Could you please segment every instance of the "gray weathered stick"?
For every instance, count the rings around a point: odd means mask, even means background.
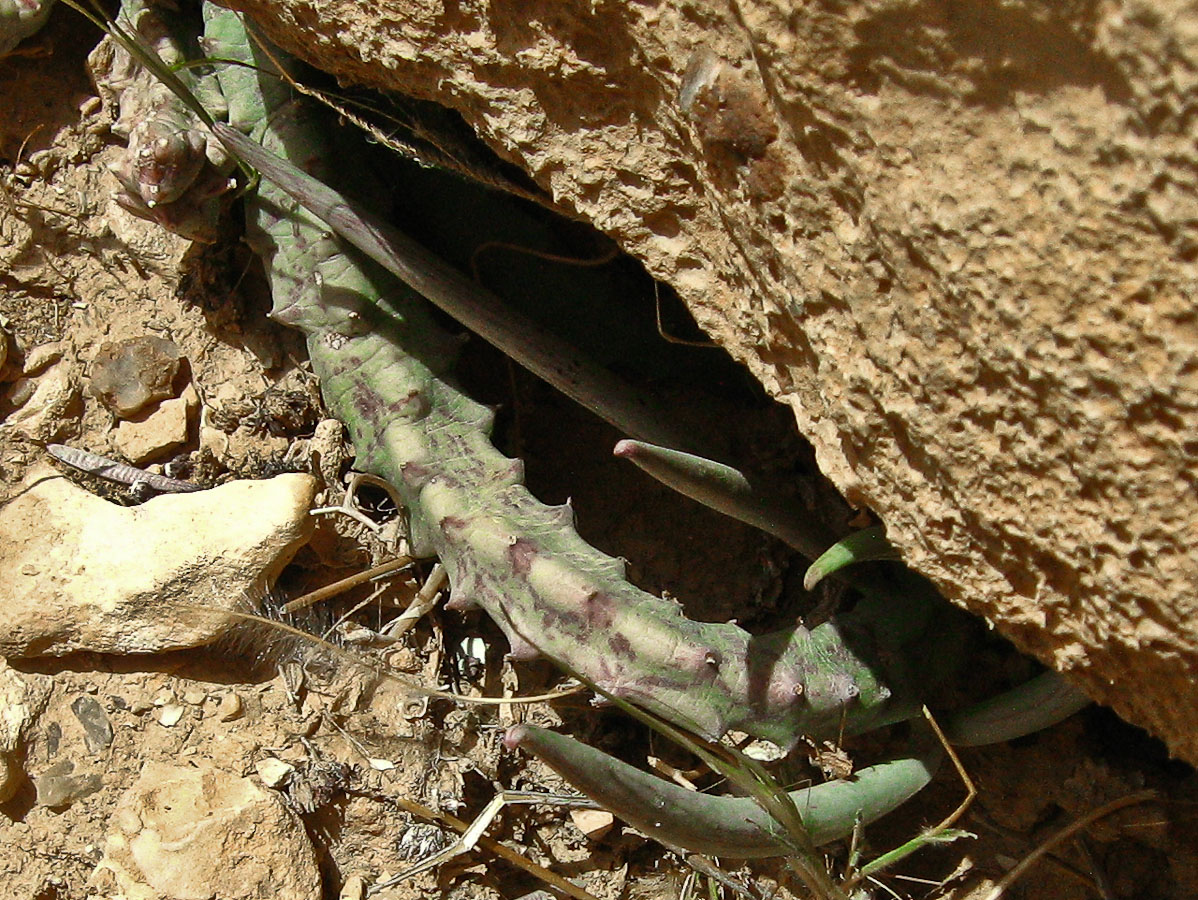
[[[213,131],[229,150],[267,177],[362,251],[421,295],[520,364],[625,433],[641,439],[673,447],[693,447],[694,439],[675,432],[668,424],[672,420],[649,395],[632,388],[548,330],[504,304],[501,299],[469,279],[403,233],[368,212],[362,206],[267,151],[257,143],[222,123],[215,123]]]
[[[148,472],[126,464],[114,461],[90,452],[60,444],[46,444],[46,450],[51,456],[79,470],[113,481],[130,485],[144,484],[158,491],[168,493],[187,492],[203,490],[203,486]]]

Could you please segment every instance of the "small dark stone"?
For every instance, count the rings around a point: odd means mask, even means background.
[[[182,356],[177,346],[171,341],[154,336],[143,336],[115,342],[104,342],[92,362],[89,389],[91,394],[120,418],[129,418],[152,403],[175,396],[174,384],[180,368]]]
[[[101,776],[97,774],[78,775],[73,774],[74,764],[68,761],[63,761],[53,767],[47,772],[34,780],[36,795],[36,803],[40,806],[55,808],[65,807],[96,792],[104,786]]]
[[[71,709],[83,728],[86,747],[91,753],[95,754],[109,747],[113,739],[113,731],[105,710],[95,698],[87,695],[81,695],[72,702]]]

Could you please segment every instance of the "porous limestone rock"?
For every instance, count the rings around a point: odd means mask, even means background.
[[[197,767],[150,761],[120,802],[112,819],[104,856],[92,877],[93,886],[104,892],[115,888],[128,900],[199,900],[213,897],[234,900],[269,897],[273,900],[318,900],[321,896],[321,882],[314,851],[302,823],[279,796],[247,779],[205,764]]]
[[[1103,4],[983,3],[877,0],[796,4],[779,0],[646,0],[638,2],[467,0],[450,5],[417,0],[238,0],[279,44],[343,78],[452,105],[501,156],[525,168],[558,204],[589,219],[678,291],[707,331],[747,365],[772,394],[790,405],[826,473],[852,503],[877,511],[905,558],[963,604],[1126,717],[1166,738],[1173,753],[1198,763],[1198,504],[1194,503],[1198,446],[1198,156],[1192,126],[1198,95],[1198,8],[1184,0],[1113,0]]]
[[[121,507],[99,498],[48,468],[37,468],[27,476],[25,490],[0,509],[0,655],[11,657],[66,654],[71,652],[146,653],[209,644],[227,630],[231,620],[212,610],[236,608],[267,586],[310,536],[312,525],[308,512],[317,482],[309,475],[289,474],[262,481],[236,481],[202,492],[162,495],[135,507]]]

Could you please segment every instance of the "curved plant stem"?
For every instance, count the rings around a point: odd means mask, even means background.
[[[864,561],[877,560],[900,560],[900,556],[893,546],[886,540],[884,526],[872,526],[847,536],[834,544],[820,555],[809,567],[805,575],[803,583],[804,589],[810,591],[827,576],[838,572],[842,574],[845,567]]]
[[[741,859],[789,855],[794,852],[780,825],[752,798],[717,796],[691,791],[633,767],[569,737],[530,725],[518,725],[508,729],[504,745],[532,752],[593,799],[647,835],[665,843],[703,854]],[[871,822],[902,804],[929,783],[941,755],[938,746],[923,756],[897,759],[858,771],[851,779],[828,783],[789,793],[811,843],[816,847],[850,835],[857,821]]]
[[[975,746],[1012,740],[1043,729],[1063,720],[1088,705],[1092,700],[1056,672],[1048,671],[991,699],[980,703],[949,718],[945,731],[949,741],[956,746]]]
[[[657,480],[677,491],[730,517],[751,525],[776,536],[810,559],[817,557],[835,538],[818,520],[795,509],[792,505],[781,501],[777,494],[753,484],[745,474],[730,466],[686,452],[637,440],[626,439],[616,444],[613,455],[630,461]]]

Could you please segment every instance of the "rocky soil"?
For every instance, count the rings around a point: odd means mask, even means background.
[[[643,764],[650,755],[684,768],[691,762],[613,712],[593,710],[582,697],[530,705],[483,706],[422,696],[411,682],[475,697],[538,694],[562,683],[549,666],[507,663],[499,632],[481,617],[434,611],[396,639],[382,634],[431,575],[428,563],[316,605],[295,621],[307,633],[337,638],[335,648],[226,612],[281,604],[395,555],[403,539],[384,496],[368,512],[381,529],[338,514],[308,517],[308,505],[340,503],[349,450],[324,414],[298,338],[265,319],[264,283],[231,224],[227,240],[191,246],[112,204],[114,141],[84,64],[98,37],[79,17],[60,9],[44,32],[0,64],[0,310],[6,356],[0,381],[0,717],[0,887],[18,900],[104,898],[359,898],[453,842],[446,815],[473,819],[500,788],[564,791],[550,771],[501,749],[501,727],[522,720],[557,726]],[[1197,779],[1158,742],[1098,706],[1038,736],[961,755],[980,793],[962,825],[978,837],[923,853],[881,880],[878,895],[980,900],[1012,866],[1062,827],[1110,801],[1150,787],[1159,796],[1104,819],[1054,851],[1007,894],[1027,898],[1183,898],[1198,895]],[[463,359],[463,377],[482,398],[502,406],[499,439],[527,459],[530,485],[547,502],[572,497],[586,539],[626,559],[640,586],[684,598],[692,613],[764,627],[795,612],[803,567],[784,547],[678,500],[610,457],[612,433],[474,341]],[[504,810],[487,834],[600,899],[678,897],[695,888],[688,863],[634,833],[545,805]],[[668,388],[689,403],[744,411],[731,422],[761,454],[806,473],[806,495],[840,523],[857,514],[815,475],[814,453],[794,435],[790,410],[770,404],[717,350],[696,347]],[[551,887],[486,843],[370,896],[520,899]],[[165,472],[211,490],[145,497],[52,462],[45,444],[62,443]],[[952,811],[964,793],[956,774],[947,771],[901,813],[867,832],[870,851],[891,847]],[[665,302],[665,333],[701,338],[632,260],[621,260],[636,287],[623,318],[638,321],[646,359],[675,352],[657,328],[654,300]],[[1032,664],[996,638],[984,640],[967,678],[947,691],[968,698],[1027,676]],[[793,891],[778,864],[729,869],[754,897]],[[580,250],[603,244],[574,220],[551,223]],[[845,746],[856,761],[884,752],[891,738],[883,733]],[[482,279],[529,277],[520,264],[485,263]],[[842,868],[847,848],[829,847],[829,866]],[[796,781],[822,777],[809,766],[783,775]],[[966,573],[971,556],[950,557]]]

